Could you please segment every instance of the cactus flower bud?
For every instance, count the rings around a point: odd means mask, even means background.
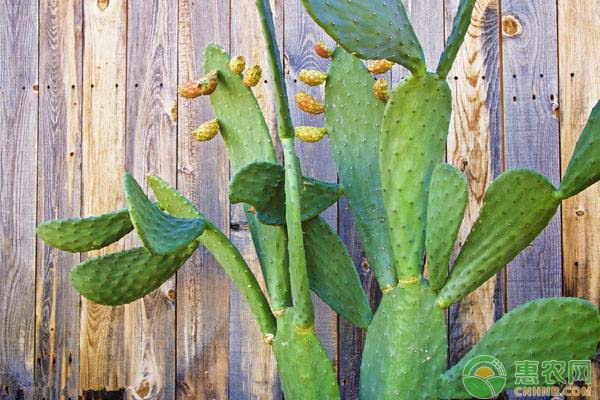
[[[373,89],[374,96],[383,101],[387,101],[389,97],[389,89],[388,82],[384,79],[378,79],[375,83],[374,82]]]
[[[219,130],[219,123],[217,119],[213,119],[202,124],[196,129],[192,132],[192,136],[199,141],[206,141],[210,140],[215,137]]]
[[[327,73],[316,70],[308,70],[304,69],[300,71],[298,78],[304,83],[311,86],[317,86],[322,84],[326,81],[327,77]]]
[[[380,59],[382,60],[375,60],[371,62],[368,66],[369,73],[370,72],[374,74],[383,74],[387,72],[391,69],[394,64],[394,63],[385,59]]]
[[[210,72],[210,73],[196,81],[191,81],[179,86],[178,88],[178,92],[182,97],[189,98],[195,98],[199,96],[212,94],[216,88],[218,84],[218,71],[214,70]]]
[[[320,41],[316,43],[315,42],[314,49],[316,53],[316,54],[322,58],[331,58],[333,54],[333,52],[331,48],[326,45],[324,41]]]
[[[324,112],[324,106],[316,99],[312,96],[304,92],[301,91],[296,93],[295,98],[296,102],[301,110],[311,114],[320,114]]]
[[[240,74],[245,68],[246,62],[244,57],[242,56],[237,56],[230,59],[229,66],[230,70],[235,74]]]
[[[301,140],[305,142],[317,142],[323,139],[323,138],[327,133],[327,129],[323,128],[307,126],[300,126],[295,128],[295,136]]]
[[[246,70],[244,74],[243,81],[244,85],[247,87],[253,87],[257,85],[261,78],[262,72],[262,68],[258,65],[254,65]]]

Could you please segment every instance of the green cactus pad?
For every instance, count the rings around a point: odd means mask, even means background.
[[[587,123],[578,140],[559,189],[559,195],[561,199],[565,199],[578,193],[600,180],[600,102],[598,102],[593,109],[590,115]]]
[[[203,233],[206,225],[206,220],[202,218],[178,218],[163,212],[147,198],[143,190],[131,174],[125,172],[124,180],[125,195],[131,219],[137,233],[145,247],[154,254],[163,255],[174,253],[186,247]]]
[[[421,76],[425,73],[425,61],[422,49],[408,17],[404,6],[401,0],[369,0],[359,1],[337,0],[302,0],[304,5],[310,15],[333,39],[350,52],[366,59],[388,59],[404,66],[416,75]]]
[[[229,187],[229,198],[232,203],[244,203],[252,205],[255,209],[259,222],[270,225],[285,225],[285,217],[284,169],[280,165],[267,162],[256,162],[239,169],[231,180]],[[306,221],[315,217],[335,203],[344,194],[340,185],[323,182],[312,178],[304,177],[301,195],[302,220]]]
[[[218,71],[218,85],[215,91],[211,94],[210,99],[215,116],[219,120],[220,131],[227,148],[232,165],[232,170],[236,171],[247,164],[257,161],[264,161],[277,162],[269,130],[257,101],[251,89],[246,87],[241,76],[230,71],[229,66],[230,56],[218,46],[213,44],[206,47],[204,54],[204,67],[206,74],[214,70]]]
[[[263,335],[274,334],[276,330],[275,321],[267,301],[254,275],[239,252],[222,232],[208,220],[205,230],[198,240],[215,258],[245,298],[258,321]],[[158,176],[152,175],[147,178],[150,188],[153,192],[158,202],[159,207],[176,217],[183,218],[205,218],[190,201]]]
[[[277,319],[277,334],[273,343],[273,349],[284,394],[286,399],[297,400],[339,400],[340,397],[336,374],[326,352],[315,333],[313,328],[303,329],[298,328],[293,321],[294,313],[293,309],[288,309]]]
[[[449,72],[461,46],[471,22],[472,13],[476,2],[476,0],[461,0],[457,13],[454,20],[451,33],[446,43],[446,46],[440,58],[437,69],[437,74],[441,77],[445,78]]]
[[[589,360],[595,356],[597,345],[600,339],[600,317],[596,308],[587,301],[574,298],[549,298],[532,301],[514,309],[499,320],[463,358],[460,362],[443,375],[440,394],[444,398],[473,398],[466,391],[462,381],[464,368],[468,362],[481,355],[491,356],[499,360],[505,368],[507,373],[506,389],[515,388],[515,363],[526,360],[538,363],[541,372],[542,363],[552,360],[567,362],[571,360]],[[563,375],[566,379],[567,367]]]
[[[127,209],[120,210],[96,216],[92,216],[84,218],[72,218],[47,221],[39,225],[36,230],[37,235],[45,242],[49,245],[68,252],[84,252],[99,249],[117,241],[132,230],[133,226],[130,220],[129,213]]]
[[[269,130],[259,106],[251,90],[244,85],[241,76],[232,72],[229,68],[230,56],[216,45],[209,45],[204,51],[204,68],[207,73],[213,70],[218,70],[219,85],[210,97],[215,116],[219,121],[221,134],[227,149],[233,172],[252,162],[260,161],[277,162]],[[277,310],[291,305],[291,298],[288,273],[287,242],[285,226],[268,226],[258,222],[256,216],[248,212],[249,206],[244,206],[245,214],[273,306]]]
[[[367,328],[372,318],[372,312],[366,295],[362,287],[358,274],[355,269],[353,261],[338,235],[326,222],[319,218],[315,218],[303,223],[304,238],[307,264],[307,271],[309,278],[310,288],[326,303],[341,316],[358,327]]]
[[[90,259],[76,266],[70,273],[70,280],[74,288],[82,295],[90,300],[99,304],[115,306],[128,303],[141,298],[159,287],[175,273],[186,261],[197,247],[197,243],[195,242],[179,252],[167,255],[155,255],[150,253],[144,248],[137,248],[121,252],[113,253]]]
[[[417,281],[405,287],[395,289],[384,296],[369,328],[364,350],[360,374],[360,389],[359,396],[360,400],[385,399],[409,400],[420,399],[435,399],[440,377],[446,369],[446,358],[447,350],[445,317],[444,313],[435,303],[435,295],[424,281]]]
[[[428,199],[426,237],[426,248],[428,264],[429,282],[432,290],[437,292],[444,284],[447,278],[450,259],[468,200],[466,179],[460,171],[446,163],[439,163],[432,175]]]
[[[435,75],[429,74],[422,78],[410,76],[394,89],[385,110],[382,126],[380,168],[384,202],[390,229],[390,238],[396,266],[400,279],[408,279],[420,276],[424,249],[428,192],[431,175],[435,166],[441,161],[445,147],[451,112],[451,95],[447,82]]]
[[[459,254],[446,283],[439,293],[438,298],[440,306],[447,307],[459,300],[486,281],[515,257],[534,240],[550,221],[555,213],[560,201],[555,195],[555,188],[544,176],[534,171],[523,169],[507,171],[494,181],[485,195],[481,212]]]
[[[381,120],[382,122],[385,104],[373,95],[373,79],[361,61],[339,47],[334,53],[329,72],[325,92],[325,117],[331,150],[337,166],[339,178],[349,203],[350,209],[372,270],[382,288],[396,286],[397,280],[390,244],[388,223],[383,203],[379,167]]]

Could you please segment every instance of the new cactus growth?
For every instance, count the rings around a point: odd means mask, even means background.
[[[178,89],[178,93],[183,97],[192,99],[200,96],[209,95],[213,93],[217,86],[218,82],[217,72],[218,71],[214,70],[207,73],[207,75],[203,77],[196,81],[191,81],[179,86]]]
[[[295,100],[299,108],[303,111],[307,113],[314,114],[321,114],[324,112],[324,108],[323,104],[314,97],[307,93],[302,91],[298,91],[295,96]]]
[[[376,60],[372,62],[368,65],[368,69],[370,73],[377,74],[383,74],[387,72],[393,67],[394,63],[390,61],[383,59],[381,60]]]
[[[300,126],[295,128],[295,136],[301,140],[305,142],[317,142],[323,139],[327,132],[326,128],[313,127],[309,126]]]
[[[261,78],[262,74],[262,70],[260,66],[256,65],[254,65],[246,70],[244,73],[243,81],[245,86],[250,88],[256,86],[259,82]]]
[[[219,129],[219,123],[217,119],[213,119],[202,124],[192,132],[192,136],[199,141],[206,141],[210,140],[215,137],[218,133]]]
[[[231,59],[229,65],[230,69],[234,74],[238,74],[242,73],[245,68],[246,64],[245,58],[242,56],[237,56],[232,58]]]
[[[278,164],[269,130],[251,89],[260,79],[260,67],[252,67],[240,76],[245,64],[241,55],[232,59],[216,45],[207,46],[204,56],[205,79],[178,89],[185,98],[209,93],[215,117],[193,133],[200,140],[210,139],[220,130],[234,173],[228,189],[231,202],[243,204],[267,290],[264,294],[243,257],[224,234],[181,194],[155,175],[147,178],[156,202],[152,202],[129,173],[124,177],[127,208],[98,216],[45,222],[38,227],[38,235],[50,245],[75,253],[102,248],[135,230],[144,246],[90,259],[71,270],[71,284],[89,300],[115,306],[137,300],[166,281],[201,244],[212,253],[248,302],[267,344],[272,344],[286,400],[339,399],[335,371],[314,330],[314,316],[310,289],[347,320],[368,331],[361,366],[359,399],[372,400],[471,398],[463,384],[462,368],[479,355],[493,356],[508,367],[507,389],[515,388],[514,362],[520,360],[545,361],[593,358],[600,338],[600,314],[587,300],[554,297],[526,303],[503,316],[459,363],[448,370],[445,310],[484,283],[527,247],[553,217],[561,202],[600,180],[600,103],[596,105],[580,138],[559,189],[536,171],[522,169],[505,172],[492,183],[484,198],[481,212],[449,271],[453,251],[467,202],[467,182],[461,172],[442,161],[452,110],[451,93],[446,78],[468,28],[475,0],[462,0],[447,44],[435,73],[426,71],[423,53],[401,0],[302,0],[310,14],[340,45],[334,52],[321,42],[314,45],[318,55],[332,59],[328,73],[302,72],[299,78],[308,85],[326,82],[324,104],[302,91],[294,97],[302,111],[325,115],[325,128],[293,127],[269,0],[256,0],[264,35],[275,94],[278,134],[283,149],[284,165]],[[371,267],[384,295],[374,317],[350,256],[336,232],[318,215],[345,195]],[[313,143],[326,135],[338,170],[340,186],[303,176],[294,148],[294,137]],[[396,61],[412,72],[391,91],[384,79],[374,83],[370,72],[383,73]],[[376,60],[368,69],[358,57]]]
[[[373,88],[373,93],[375,97],[382,101],[386,102],[389,98],[389,86],[387,80],[383,79],[379,79],[374,83]]]
[[[311,86],[317,86],[323,84],[327,78],[327,74],[323,72],[316,70],[308,70],[302,69],[297,77],[304,83]]]
[[[315,52],[319,57],[327,59],[332,57],[333,53],[333,50],[322,41],[318,41],[320,42],[315,43],[314,48]]]

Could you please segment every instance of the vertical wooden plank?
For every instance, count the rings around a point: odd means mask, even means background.
[[[41,0],[40,5],[40,21],[39,44],[40,48],[39,81],[38,190],[38,222],[80,215],[81,199],[81,178],[82,44],[82,5],[77,1]],[[79,391],[79,296],[69,283],[68,274],[71,267],[80,261],[80,255],[67,253],[50,247],[38,239],[37,270],[36,323],[36,398],[56,399],[61,398],[77,398]]]
[[[0,397],[32,399],[34,343],[35,282],[36,169],[37,165],[37,114],[38,106],[37,91],[31,90],[38,77],[38,3],[33,1],[13,1],[4,3],[0,10],[0,59],[3,65],[0,69],[0,136],[2,143],[0,151],[0,225],[2,232],[0,236],[0,320]]]
[[[145,188],[144,177],[151,171],[172,183],[176,183],[176,151],[177,139],[176,124],[171,115],[171,110],[176,101],[177,71],[177,4],[173,2],[134,0],[128,2],[127,41],[127,67],[126,162],[127,168]],[[175,278],[168,281],[158,290],[125,308],[125,369],[128,398],[139,399],[175,399],[175,305],[173,295]],[[128,246],[140,246],[139,240],[133,235],[127,240]]]
[[[259,330],[246,302],[235,287],[231,284],[230,308],[229,397],[239,399],[279,399],[283,397],[278,382],[276,364],[270,346],[264,344]],[[244,55],[248,66],[259,64],[263,70],[263,80],[252,89],[260,105],[275,140],[276,139],[274,102],[270,71],[267,64],[266,49],[254,0],[241,0],[231,10],[231,55]],[[238,247],[257,277],[262,276],[261,271],[241,205],[234,205],[231,210],[231,241]],[[277,0],[271,2],[279,44],[283,42],[283,1]]]
[[[177,274],[177,399],[228,399],[229,339],[229,281],[219,266],[205,249],[201,248],[195,254],[191,262]],[[227,234],[229,230],[229,210],[227,194],[229,171],[227,157],[220,137],[207,143],[196,143],[189,133],[207,119],[212,118],[208,98],[189,100],[179,97],[178,158],[177,180],[179,189],[195,203],[205,215]],[[203,51],[206,45],[212,42],[220,43],[226,50],[229,46],[229,32],[230,8],[227,2],[179,0],[179,36],[178,77],[180,83],[203,76]]]
[[[559,61],[560,79],[561,157],[562,171],[565,171],[578,137],[585,124],[590,111],[600,97],[600,49],[598,45],[600,38],[600,3],[596,0],[580,0],[575,8],[570,1],[558,0]],[[563,202],[562,216],[563,228],[563,251],[564,295],[585,298],[600,307],[600,233],[597,228],[600,224],[600,185],[596,184],[580,194]],[[597,360],[592,384],[593,398],[598,398],[600,387],[600,371]]]
[[[125,152],[126,46],[127,18],[126,2],[85,0],[83,4],[84,12],[83,96],[82,165],[82,214],[89,215],[110,211],[124,206],[121,178],[125,168]],[[126,385],[124,339],[124,309],[128,306],[118,307],[104,307],[82,299],[80,346],[80,382],[83,398],[115,398],[122,395]],[[123,244],[116,244],[102,251],[102,253],[123,249]]]
[[[499,19],[500,5],[499,0],[478,0],[466,38],[448,78],[453,93],[453,113],[447,150],[448,161],[465,173],[468,180],[469,192],[469,200],[463,223],[459,235],[459,245],[462,244],[478,214],[486,188],[501,171],[501,147],[500,78]],[[492,278],[485,284],[450,309],[448,320],[449,326],[449,361],[452,366],[462,357],[503,312],[502,279]],[[449,35],[459,0],[446,0],[446,34]]]
[[[323,116],[310,115],[299,110],[293,99],[294,94],[301,90],[311,94],[321,101],[323,100],[323,87],[310,87],[297,81],[297,76],[302,69],[314,69],[326,71],[328,63],[316,55],[313,49],[313,45],[320,40],[325,40],[326,36],[322,30],[313,22],[299,0],[291,0],[284,3],[285,24],[284,29],[284,46],[285,76],[293,121],[295,126],[307,125],[312,126],[324,126]],[[337,182],[337,174],[334,162],[329,150],[328,139],[326,138],[318,143],[305,143],[298,141],[296,149],[302,165],[303,174],[330,182]],[[313,295],[316,315],[316,330],[336,369],[338,364],[337,339],[337,315],[319,299]],[[337,204],[321,215],[333,228],[337,227]]]
[[[556,14],[556,0],[546,0],[531,2],[506,0],[502,2],[503,70],[504,94],[504,156],[506,169],[531,168],[545,174],[556,186],[560,180],[559,129],[558,119],[554,112],[558,99],[558,82]],[[506,288],[507,306],[509,310],[527,301],[540,297],[559,296],[562,291],[562,263],[560,225],[560,218],[558,213],[546,230],[536,239],[534,243],[513,261],[506,270],[507,281]]]

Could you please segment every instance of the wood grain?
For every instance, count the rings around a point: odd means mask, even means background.
[[[447,151],[448,162],[463,171],[468,179],[469,199],[465,216],[459,235],[459,246],[462,244],[478,214],[486,188],[501,171],[500,80],[499,17],[500,3],[496,0],[477,0],[471,24],[463,44],[448,78],[453,93],[453,115],[451,123]],[[448,316],[449,330],[449,361],[452,366],[461,358],[503,312],[502,280],[492,279],[450,309]],[[449,34],[458,4],[456,0],[446,1],[446,34]]]
[[[560,74],[560,126],[561,162],[563,174],[569,161],[576,142],[592,108],[600,97],[600,49],[598,45],[600,38],[600,3],[596,0],[581,0],[576,8],[568,1],[558,0],[558,25],[560,52],[559,66]],[[600,226],[600,185],[596,184],[580,194],[563,202],[562,223],[564,290],[563,295],[585,298],[600,307],[600,231],[594,228]],[[600,395],[600,370],[597,360],[592,386],[594,399]]]
[[[176,102],[177,70],[177,47],[172,45],[177,42],[177,4],[172,2],[137,0],[130,0],[128,4],[127,61],[126,167],[145,188],[144,177],[151,171],[174,185],[176,181],[176,154],[177,138],[176,123],[171,116],[171,110]],[[128,397],[135,399],[175,399],[175,304],[171,297],[175,286],[175,278],[171,278],[157,290],[125,308],[125,360]],[[132,234],[127,242],[131,247],[140,245],[139,239]]]
[[[124,200],[121,184],[121,177],[125,167],[126,54],[127,11],[125,2],[99,2],[92,0],[85,0],[83,4],[84,20],[82,147],[82,215],[92,215],[124,207]],[[109,398],[121,394],[126,386],[124,337],[125,333],[125,308],[130,306],[114,307],[100,306],[82,298],[80,342],[80,386],[84,398]],[[104,253],[124,248],[123,244],[115,244],[100,252]]]
[[[31,89],[37,82],[38,68],[38,3],[30,1],[4,2],[0,10],[0,59],[2,63],[0,70],[0,136],[2,143],[0,150],[0,224],[2,231],[0,238],[0,268],[2,276],[0,280],[0,364],[0,397],[32,399],[34,365],[35,253],[37,139],[37,122],[38,106],[37,91]]]
[[[559,122],[555,112],[558,100],[558,46],[556,42],[556,2],[552,0],[529,2],[506,0],[502,3],[503,70],[504,94],[503,98],[504,122],[504,157],[506,170],[517,168],[531,168],[544,174],[557,186],[560,180]],[[562,260],[559,212],[547,229],[522,253],[506,269],[507,282],[506,286],[507,308],[509,310],[527,301],[542,297],[560,296],[562,289]]]
[[[295,126],[305,125],[314,126],[324,126],[323,115],[317,116],[306,114],[298,108],[293,99],[294,94],[299,90],[309,93],[323,102],[323,87],[309,87],[297,81],[297,76],[302,69],[315,69],[325,71],[328,63],[316,55],[313,49],[314,43],[326,39],[324,33],[310,18],[299,0],[285,1],[284,8],[285,21],[284,32],[284,45],[283,50],[285,65],[285,77],[293,122]],[[337,182],[337,174],[334,162],[329,150],[328,139],[326,138],[318,143],[304,143],[296,140],[296,151],[301,162],[303,174],[309,176],[329,182]],[[317,333],[337,370],[338,363],[337,340],[337,315],[317,297],[312,295],[316,317],[315,324]],[[337,206],[333,206],[321,215],[332,227],[337,228]]]
[[[38,222],[80,215],[81,199],[81,140],[82,84],[82,6],[74,1],[45,0],[40,2],[39,67],[38,201]],[[56,399],[61,398],[77,398],[79,390],[79,296],[70,284],[68,277],[69,270],[80,261],[80,255],[67,253],[47,246],[38,239],[36,294],[36,363],[35,374],[36,398]]]
[[[230,398],[281,399],[283,395],[279,386],[275,361],[270,346],[264,344],[256,323],[246,302],[235,287],[231,284],[230,313],[230,348],[229,357],[230,361],[229,394]],[[231,55],[244,55],[248,66],[259,64],[263,70],[263,80],[252,89],[260,105],[273,137],[275,143],[279,143],[275,127],[276,119],[270,69],[268,67],[266,50],[254,0],[241,0],[231,10]],[[261,271],[241,205],[231,205],[231,233],[230,238],[244,256],[257,277],[262,277]],[[270,2],[274,14],[278,43],[283,44],[283,2],[279,0]]]
[[[177,399],[228,399],[229,349],[229,280],[219,266],[205,249],[200,248],[177,276]],[[228,235],[229,229],[229,207],[227,193],[229,170],[226,154],[220,136],[216,140],[200,143],[193,140],[190,134],[199,124],[212,117],[208,98],[189,100],[179,97],[178,108],[179,121],[178,125],[177,184],[182,193],[192,200],[208,218]],[[230,11],[228,2],[194,2],[190,0],[179,0],[178,35],[179,39],[178,78],[180,83],[203,75],[203,50],[208,43],[215,42],[227,49],[229,45],[229,29]]]

